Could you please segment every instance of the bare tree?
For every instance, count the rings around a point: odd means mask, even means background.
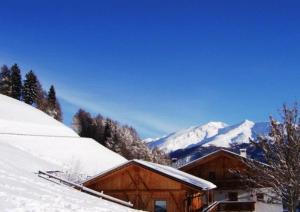
[[[280,121],[275,120],[272,116],[270,119],[270,135],[258,137],[256,141],[251,141],[251,143],[261,150],[264,156],[265,164],[252,160],[245,160],[245,162],[249,167],[247,174],[243,174],[242,176],[247,179],[252,186],[261,187],[269,187],[281,198],[287,208],[291,212],[295,212],[298,205],[299,205],[300,189],[300,129],[298,111],[296,103],[294,107],[290,108],[285,105],[283,106]]]

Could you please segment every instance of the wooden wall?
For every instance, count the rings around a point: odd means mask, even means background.
[[[218,189],[225,189],[223,188],[234,189],[239,188],[246,185],[237,175],[232,173],[230,170],[238,170],[242,172],[246,169],[245,165],[239,158],[231,157],[225,154],[219,154],[210,158],[204,159],[204,161],[194,162],[196,163],[190,166],[184,167],[181,170],[196,176],[207,180],[217,185]]]
[[[86,183],[85,186],[86,186],[97,191],[104,191],[104,193],[126,201],[129,201],[134,204],[134,208],[149,211],[154,211],[154,200],[166,200],[167,204],[168,212],[183,212],[187,211],[188,205],[189,203],[193,205],[191,208],[197,209],[203,206],[202,197],[202,193],[179,182],[134,164],[133,164],[113,172],[107,175]],[[187,196],[194,195],[194,198],[187,200]]]

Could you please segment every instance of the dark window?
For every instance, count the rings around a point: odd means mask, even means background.
[[[236,192],[228,192],[228,200],[231,201],[237,201],[238,199],[238,193]]]
[[[256,194],[257,200],[258,201],[264,201],[264,194],[262,193],[258,193]]]
[[[212,180],[212,181],[216,180],[216,177],[215,172],[209,172],[208,180]]]
[[[156,200],[154,203],[154,212],[167,212],[167,202],[163,200]]]

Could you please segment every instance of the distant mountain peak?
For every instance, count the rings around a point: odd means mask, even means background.
[[[222,147],[228,147],[232,144],[249,143],[249,139],[262,134],[267,134],[268,130],[268,123],[260,122],[262,123],[256,123],[252,121],[246,119],[238,124],[232,125],[228,125],[223,122],[215,121],[209,122],[203,125],[198,126],[180,130],[163,137],[156,139],[148,139],[148,145],[152,148],[158,148],[167,152],[171,152],[180,149],[184,149],[189,148],[195,146],[208,146],[212,145]]]
[[[167,152],[170,152],[179,149],[186,148],[190,146],[197,144],[200,140],[207,139],[217,134],[219,130],[229,125],[223,122],[212,121],[205,124],[204,125],[196,126],[191,127],[174,132],[166,136],[157,139],[153,139],[150,143],[150,139],[147,139],[150,148],[155,148],[155,147],[163,150]]]

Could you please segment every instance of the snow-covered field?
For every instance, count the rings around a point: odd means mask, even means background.
[[[249,143],[249,138],[253,138],[259,135],[265,135],[269,130],[268,128],[269,124],[264,122],[260,123],[256,123],[246,120],[238,124],[230,126],[222,122],[210,122],[204,125],[189,128],[185,129],[179,131],[168,135],[161,138],[153,139],[147,139],[145,140],[152,149],[156,147],[167,152],[175,151],[175,150],[187,148],[197,145],[202,146],[207,146],[212,145],[220,147],[228,147],[234,143],[238,144],[243,143]]]
[[[124,163],[126,159],[98,144],[94,140],[78,137],[75,132],[42,112],[13,99],[0,95],[0,211],[35,211],[33,212],[54,211],[133,211],[132,209],[91,196],[66,186],[53,183],[41,178],[37,176],[36,172],[40,170],[44,171],[57,170],[72,170],[85,175],[93,175],[103,171],[119,164]]]

